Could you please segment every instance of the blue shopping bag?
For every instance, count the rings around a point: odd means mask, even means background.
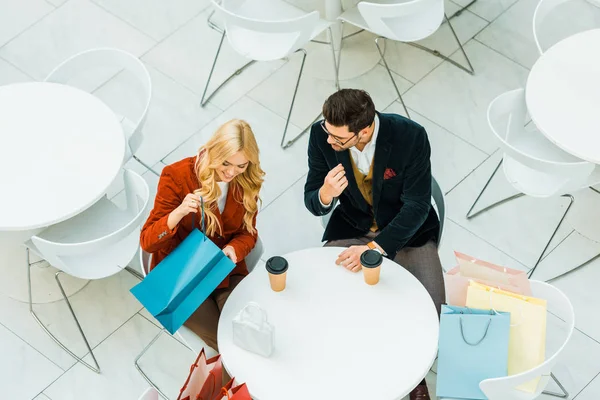
[[[192,314],[230,273],[235,268],[235,264],[200,230],[194,228],[191,233],[138,284],[132,288],[131,292],[140,302],[171,334],[175,333]],[[204,205],[202,200],[201,204],[202,214],[202,228],[205,232],[204,211]]]
[[[439,351],[438,358],[436,396],[441,397],[467,399],[487,399],[479,387],[479,383],[486,379],[507,376],[508,350],[510,323],[510,313],[442,305],[440,320]]]

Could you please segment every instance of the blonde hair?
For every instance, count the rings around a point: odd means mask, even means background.
[[[245,209],[244,224],[247,231],[253,234],[257,231],[253,227],[253,221],[258,209],[259,192],[263,182],[265,173],[260,166],[258,145],[249,124],[245,121],[237,119],[233,119],[221,125],[207,143],[200,147],[196,158],[195,169],[200,188],[194,192],[204,198],[205,206],[206,234],[212,236],[218,232],[222,235],[222,229],[211,207],[216,204],[222,193],[217,183],[217,176],[216,168],[220,166],[230,157],[238,152],[242,152],[249,162],[245,171],[234,178],[230,185],[229,190],[236,190],[235,186],[241,187],[242,197],[234,200],[243,203]]]

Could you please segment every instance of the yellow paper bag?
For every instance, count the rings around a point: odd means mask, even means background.
[[[546,332],[546,320],[547,300],[521,295],[495,288],[471,281],[468,288],[466,306],[472,308],[511,312],[511,325],[509,339],[508,374],[512,375],[527,371],[543,363],[545,356]],[[517,389],[531,393],[535,393],[540,377],[521,385]]]

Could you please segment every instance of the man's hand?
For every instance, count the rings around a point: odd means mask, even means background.
[[[319,192],[321,202],[324,204],[331,204],[331,203],[335,197],[339,197],[344,190],[348,185],[348,181],[345,175],[345,171],[342,165],[338,164],[336,167],[329,171],[329,172],[325,178],[324,183]]]
[[[363,252],[369,250],[369,247],[365,245],[356,245],[352,246],[340,253],[336,262],[337,265],[341,265],[347,269],[353,272],[357,272],[361,270],[360,257]]]

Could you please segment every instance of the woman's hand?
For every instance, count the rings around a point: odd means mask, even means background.
[[[197,212],[200,206],[201,201],[201,197],[197,194],[189,193],[178,207],[170,213],[167,222],[169,229],[174,229],[183,218],[190,213]]]
[[[237,257],[235,251],[233,247],[228,245],[229,246],[224,247],[222,250],[227,257],[231,259],[234,263],[237,263]]]

